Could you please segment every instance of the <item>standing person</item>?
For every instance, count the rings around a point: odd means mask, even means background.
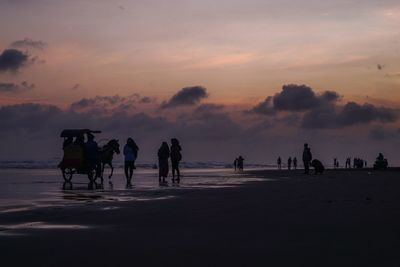
[[[334,158],[334,168],[337,168],[337,158]]]
[[[137,158],[139,149],[137,145],[133,139],[128,137],[126,145],[125,144],[123,152],[124,154],[124,166],[125,176],[127,180],[127,185],[131,184],[132,177],[133,175],[133,171],[136,167],[135,166],[135,162]]]
[[[174,183],[175,179],[175,171],[177,175],[177,180],[179,183],[180,179],[180,176],[179,163],[182,159],[181,150],[182,150],[178,140],[179,139],[173,138],[171,140],[171,154],[170,152],[172,171],[172,180]]]
[[[244,158],[241,156],[240,155],[237,159],[237,167],[240,172],[242,172],[244,167]]]
[[[97,142],[94,141],[94,135],[88,132],[87,137],[87,141],[84,145],[84,152],[85,158],[90,165],[90,167],[94,169],[96,172],[96,177],[100,177],[100,167],[101,167],[99,163],[99,150]],[[83,135],[82,137],[81,141],[82,139],[83,141]]]
[[[167,178],[169,170],[168,160],[170,156],[170,150],[168,145],[167,142],[162,142],[162,144],[158,151],[159,169],[159,180],[161,183],[161,178],[164,183],[166,178]]]
[[[295,156],[293,160],[293,165],[295,171],[297,168],[297,159]]]
[[[278,169],[281,170],[281,165],[282,163],[280,155],[277,160]]]
[[[311,159],[312,161],[312,156],[310,148],[309,149],[307,142],[306,144],[305,142],[304,147],[302,158],[304,166],[304,172],[305,174],[309,174],[309,170]]]
[[[291,170],[292,159],[290,156],[288,159],[287,165],[288,163],[288,170]]]

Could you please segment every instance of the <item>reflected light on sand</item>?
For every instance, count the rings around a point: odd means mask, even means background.
[[[42,229],[51,229],[49,230],[56,229],[68,229],[75,230],[84,229],[88,229],[91,227],[82,225],[64,224],[51,224],[43,222],[29,222],[27,223],[16,224],[4,225],[0,225],[0,231],[13,230],[21,230]]]

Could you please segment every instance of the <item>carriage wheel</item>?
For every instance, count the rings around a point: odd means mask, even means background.
[[[67,169],[62,169],[62,174],[65,181],[67,182],[71,181],[74,172],[72,168],[65,168]]]

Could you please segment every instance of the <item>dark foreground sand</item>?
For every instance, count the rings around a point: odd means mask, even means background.
[[[37,210],[0,214],[0,225],[13,225],[30,222],[41,222],[52,225],[79,225],[88,229],[48,229],[8,230],[3,227],[0,233],[0,266],[400,266],[400,171],[379,172],[359,171],[328,171],[324,176],[304,176],[300,172],[259,171],[244,174],[249,176],[277,178],[273,181],[250,183],[233,188],[198,190],[177,190],[174,198],[156,201],[105,203],[99,203],[59,208],[44,208]]]

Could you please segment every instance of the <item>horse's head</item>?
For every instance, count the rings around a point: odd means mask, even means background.
[[[108,144],[113,150],[114,151],[118,154],[120,154],[120,149],[119,140],[115,139],[113,139],[109,141]]]

